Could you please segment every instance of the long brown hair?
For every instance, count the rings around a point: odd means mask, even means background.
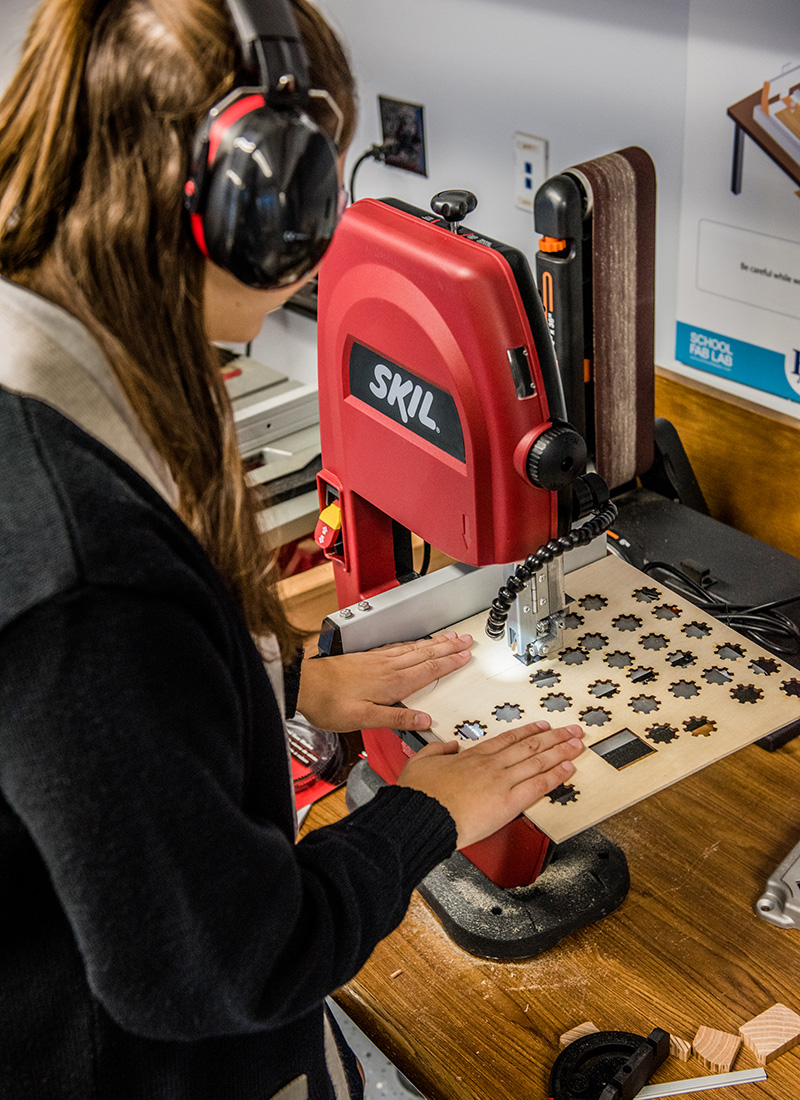
[[[257,524],[257,501],[246,486],[218,352],[205,337],[202,308],[204,260],[191,238],[182,205],[193,135],[209,108],[242,78],[232,23],[221,0],[44,0],[29,30],[18,71],[0,104],[0,271],[62,305],[81,320],[97,340],[156,449],[167,462],[179,488],[181,513],[238,600],[253,636],[276,633],[284,659],[290,659],[300,640],[274,594],[275,558]],[[329,26],[307,0],[291,0],[308,54],[312,86],[327,90],[345,114],[342,149],[353,134],[355,111],[353,80],[342,47]],[[312,112],[332,136],[337,122],[324,100],[314,99]]]

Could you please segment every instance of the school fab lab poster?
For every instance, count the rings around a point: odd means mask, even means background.
[[[687,61],[687,90],[675,357],[679,365],[703,372],[703,380],[800,419],[800,10],[794,0],[692,0]]]

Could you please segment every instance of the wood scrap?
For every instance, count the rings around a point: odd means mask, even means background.
[[[777,1003],[741,1026],[739,1030],[746,1048],[753,1053],[760,1065],[764,1065],[794,1047],[800,1040],[800,1015],[781,1003]]]
[[[716,1072],[725,1072],[730,1071],[743,1041],[742,1036],[729,1033],[702,1025],[698,1029],[693,1041],[694,1052],[705,1066]]]
[[[693,1050],[691,1042],[671,1033],[670,1038],[670,1054],[674,1057],[683,1062],[688,1062]]]
[[[597,1033],[600,1029],[590,1021],[585,1021],[566,1032],[562,1034],[559,1041],[562,1048],[566,1047],[576,1040],[588,1034]]]

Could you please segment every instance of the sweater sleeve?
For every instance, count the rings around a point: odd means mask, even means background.
[[[419,791],[390,788],[339,823],[312,833],[297,846],[269,813],[271,790],[283,806],[288,778],[280,725],[267,732],[280,741],[282,767],[261,777],[265,792],[258,817],[245,811],[243,760],[252,723],[228,665],[201,624],[180,604],[119,589],[84,588],[30,612],[0,637],[0,788],[38,847],[85,962],[89,985],[111,1016],[126,1030],[154,1039],[187,1039],[247,1033],[276,1026],[300,1016],[356,973],[374,947],[403,917],[413,887],[455,847],[455,826],[445,808]]]

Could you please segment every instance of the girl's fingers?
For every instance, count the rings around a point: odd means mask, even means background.
[[[545,720],[538,721],[511,728],[493,737],[482,740],[468,749],[469,752],[492,755],[500,753],[509,753],[509,761],[521,759],[536,751],[543,735],[547,734],[546,744],[551,744],[558,740],[566,740],[570,737],[583,735],[580,726],[569,727],[569,732],[561,728],[551,731],[551,724]]]
[[[458,635],[454,633],[431,639],[426,639],[396,647],[384,652],[390,659],[393,667],[398,670],[413,668],[442,660],[469,650],[473,640],[470,635]],[[461,664],[453,664],[445,670],[450,671]],[[430,672],[435,673],[438,669],[431,667]]]
[[[388,670],[384,682],[386,689],[396,698],[402,699],[463,666],[470,660],[471,655],[468,648],[445,656],[430,658],[400,670],[396,669]]]
[[[540,723],[533,723],[526,727],[518,727],[486,742],[486,751],[498,757],[497,762],[503,766],[510,767],[535,760],[544,752],[560,744],[574,740],[580,742],[583,732],[579,726],[551,729],[548,723],[544,721]],[[517,735],[513,742],[509,739],[505,745],[492,749],[496,742],[512,733]],[[526,734],[526,730],[535,731]]]
[[[572,738],[566,741],[560,741],[525,760],[519,760],[507,769],[510,782],[514,786],[524,783],[534,777],[542,777],[565,762],[570,762],[580,754],[585,747],[579,738]]]
[[[522,812],[561,784],[568,781],[575,772],[575,766],[570,759],[559,763],[545,772],[529,778],[515,785],[512,793],[519,812]]]

